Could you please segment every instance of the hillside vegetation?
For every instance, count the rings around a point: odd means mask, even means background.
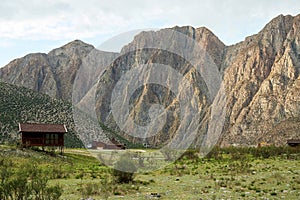
[[[65,137],[65,147],[80,147],[83,145],[77,137],[76,138],[74,127],[75,127],[74,122],[72,116],[72,106],[69,102],[52,98],[47,95],[40,94],[24,87],[20,87],[6,83],[0,82],[0,143],[13,143],[18,142],[18,123],[53,123],[64,124],[67,126],[68,132]]]

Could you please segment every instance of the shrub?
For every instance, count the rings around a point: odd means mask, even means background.
[[[108,199],[108,198],[110,194],[110,192],[114,190],[113,185],[111,179],[111,178],[108,174],[104,174],[104,175],[101,179],[101,191],[104,198],[104,199]]]
[[[216,146],[210,150],[208,154],[206,154],[205,158],[210,159],[208,160],[213,159],[218,160],[222,159],[222,154],[220,153],[222,153],[219,147],[217,146]]]
[[[179,158],[179,160],[185,160],[183,159],[192,160],[198,160],[199,158],[199,151],[198,151],[195,149],[187,149]]]
[[[87,183],[83,185],[82,184],[80,191],[81,189],[81,192],[83,196],[83,197],[88,198],[94,194],[98,194],[99,191],[98,191],[100,187],[100,184],[94,183]]]
[[[113,173],[114,180],[118,183],[127,183],[132,182],[134,178],[134,174],[137,170],[136,166],[135,165],[131,159],[130,160],[129,155],[124,155],[126,156],[122,156],[116,163],[114,168]]]
[[[63,190],[62,189],[59,185],[55,185],[55,186],[48,187],[45,189],[45,193],[44,198],[46,200],[55,200],[59,199],[62,194]]]
[[[40,169],[33,163],[29,162],[22,165],[17,168],[17,165],[12,162],[12,161],[8,159],[4,160],[5,159],[0,159],[0,180],[1,178],[0,187],[0,199],[6,200],[21,199],[19,200],[28,199],[51,200],[57,199],[61,196],[62,192],[62,188],[58,185],[52,186],[48,186],[48,182],[49,178],[47,176],[45,172]]]
[[[179,152],[177,151],[179,150],[168,148],[163,148],[160,150],[163,155],[165,159],[165,161],[175,161]]]

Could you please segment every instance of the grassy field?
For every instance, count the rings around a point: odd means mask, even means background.
[[[31,150],[21,150],[17,148],[8,146],[0,146],[0,164],[4,162],[12,161],[12,171],[16,171],[21,166],[28,164],[33,165],[40,169],[45,174],[49,177],[47,184],[49,187],[58,185],[62,189],[62,193],[60,199],[78,199],[91,197],[97,199],[198,199],[299,199],[300,193],[300,149],[266,147],[258,149],[252,148],[240,148],[218,149],[213,150],[206,158],[200,158],[196,151],[187,151],[185,155],[175,162],[159,170],[148,172],[136,173],[134,177],[134,181],[127,184],[116,184],[110,168],[102,164],[85,149],[66,149],[64,156]],[[152,150],[147,150],[146,153],[150,154]],[[2,171],[3,173],[4,167],[0,165]]]

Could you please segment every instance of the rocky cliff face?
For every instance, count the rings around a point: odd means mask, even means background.
[[[107,53],[96,50],[91,46],[78,41],[72,42],[47,54],[31,54],[20,59],[15,60],[0,70],[0,79],[10,83],[22,85],[40,92],[49,94],[56,97],[71,100],[73,93],[73,102],[77,103],[86,110],[90,109],[89,105],[95,103],[97,117],[102,123],[119,132],[127,139],[142,142],[146,141],[154,145],[160,145],[165,143],[176,136],[177,131],[182,129],[184,123],[188,122],[188,127],[197,124],[197,135],[194,144],[199,146],[208,136],[208,129],[214,109],[213,105],[220,104],[222,97],[220,88],[225,90],[223,97],[225,113],[224,126],[216,127],[223,130],[219,139],[220,145],[257,145],[260,141],[283,146],[289,138],[299,138],[300,118],[300,79],[299,75],[300,65],[300,15],[294,17],[280,15],[267,24],[258,34],[248,37],[240,43],[227,47],[212,33],[207,28],[179,27],[157,31],[143,32],[136,36],[130,44],[124,46],[120,54]],[[128,125],[126,120],[118,119],[115,115],[125,107],[128,107],[126,116],[134,123]],[[142,140],[129,133],[136,129],[135,124],[149,129],[139,129],[145,131]],[[158,120],[165,121],[161,127],[156,127],[162,123],[151,123],[154,115],[159,115]],[[152,135],[150,130],[159,130],[156,135]],[[179,79],[184,80],[181,84],[177,84]],[[120,88],[125,91],[119,91],[115,89]],[[73,86],[77,89],[72,92]],[[157,70],[155,74],[151,72]]]
[[[178,134],[183,127],[188,124],[201,124],[205,127],[207,122],[206,116],[209,112],[209,108],[212,102],[207,84],[197,69],[192,65],[198,65],[202,54],[206,53],[215,64],[216,70],[222,70],[222,61],[224,54],[225,46],[215,35],[205,28],[194,29],[193,27],[176,27],[172,29],[165,29],[155,32],[144,32],[136,36],[133,42],[123,48],[120,55],[108,68],[101,77],[98,83],[96,94],[96,108],[99,119],[108,126],[123,134],[124,137],[141,142],[146,142],[156,146],[161,145],[167,142]],[[113,91],[120,82],[124,86],[122,91],[118,91],[118,97],[121,96],[119,101],[112,96]],[[165,113],[156,113],[151,105],[160,104]],[[176,77],[181,76],[192,86],[190,88]],[[158,114],[158,123],[152,123],[151,115]],[[199,135],[205,134],[205,128],[200,129]],[[115,101],[118,101],[117,106],[121,104],[121,108],[114,108]],[[121,110],[128,107],[128,113],[123,113]],[[125,81],[123,79],[126,75],[132,73]],[[161,122],[165,114],[165,123]],[[201,44],[200,49],[196,49],[196,46]],[[119,114],[121,118],[128,118],[117,120]],[[150,134],[153,130],[156,134]],[[113,110],[116,109],[115,116]],[[191,101],[195,102],[192,106]],[[195,55],[190,52],[196,52]],[[187,110],[193,110],[191,113]],[[123,125],[129,123],[129,126]],[[193,92],[189,93],[191,89]]]
[[[228,111],[229,123],[224,134],[223,144],[250,144],[254,145],[263,141],[278,145],[285,143],[287,138],[300,138],[300,133],[296,131],[288,131],[300,126],[299,115],[300,102],[299,93],[300,46],[300,16],[293,17],[280,15],[269,23],[256,35],[249,37],[243,42],[233,46],[228,47],[226,58],[227,69],[224,75],[224,79],[228,95]]]
[[[96,79],[90,76],[98,76],[117,54],[113,53],[99,51],[92,46],[77,40],[76,40],[58,48],[53,50],[46,54],[40,53],[30,54],[22,58],[17,59],[11,62],[3,68],[0,68],[0,80],[12,84],[23,86],[41,93],[47,94],[53,97],[59,98],[71,101],[72,99],[73,87],[77,73],[81,69],[81,74],[83,74],[77,82],[77,88],[81,91],[77,91],[75,102],[79,102],[81,99],[95,83],[90,81]],[[87,64],[90,68],[89,75],[83,71]]]
[[[260,142],[266,142],[277,145],[284,145],[287,139],[300,137],[300,133],[295,130],[300,127],[299,114],[300,107],[299,90],[299,77],[300,59],[299,52],[300,16],[293,17],[281,15],[270,22],[258,34],[248,37],[244,41],[232,46],[226,46],[206,28],[178,27],[172,28],[191,38],[203,48],[213,60],[223,78],[223,82],[226,92],[226,118],[221,137],[219,142],[223,145],[256,145]],[[134,41],[122,49],[123,56],[112,63],[101,79],[98,86],[96,107],[97,107],[100,120],[120,132],[113,116],[111,105],[111,92],[124,74],[145,64],[158,63],[171,66],[177,70],[194,85],[195,97],[198,101],[198,110],[194,114],[199,115],[198,122],[201,126],[198,131],[199,137],[196,143],[201,144],[201,139],[206,133],[212,107],[212,101],[209,97],[209,89],[201,74],[197,73],[182,57],[171,54],[160,49],[150,49],[146,47],[158,46],[164,41],[175,48],[182,47],[188,51],[194,51],[193,46],[185,41],[179,40],[167,34],[167,29],[157,32],[145,32],[135,37]],[[133,109],[128,113],[137,124],[144,125],[150,121],[149,116],[150,105],[154,103],[160,103],[167,109],[169,114],[163,128],[156,136],[147,138],[148,142],[155,145],[168,141],[184,121],[180,121],[179,106],[176,102],[175,97],[170,91],[156,85],[146,84],[148,78],[144,78],[144,87],[139,88],[132,98],[131,102]],[[166,83],[172,82],[172,76],[163,77]],[[137,81],[132,78],[126,84],[128,89],[133,81]],[[179,87],[179,92],[185,89]],[[201,60],[201,55],[197,58]],[[124,101],[122,105],[127,105]]]

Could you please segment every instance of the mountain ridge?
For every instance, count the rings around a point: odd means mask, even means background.
[[[206,27],[194,28],[190,26],[168,28],[157,31],[148,31],[142,32],[134,37],[133,41],[123,47],[120,53],[101,52],[92,46],[78,40],[69,43],[46,54],[31,54],[11,62],[0,70],[0,80],[6,82],[24,86],[41,93],[46,93],[53,97],[65,99],[79,105],[83,108],[89,110],[88,106],[96,90],[96,113],[101,122],[119,133],[128,140],[138,140],[127,135],[118,128],[111,114],[110,100],[112,90],[121,76],[140,64],[146,64],[158,63],[171,65],[183,74],[194,86],[195,96],[199,101],[198,109],[200,118],[198,122],[201,126],[198,131],[199,135],[194,142],[196,146],[202,143],[203,135],[207,134],[207,127],[213,103],[209,99],[209,91],[208,86],[201,75],[194,71],[192,66],[182,59],[161,49],[144,50],[141,48],[172,39],[167,30],[178,31],[200,44],[213,61],[223,79],[227,98],[225,123],[219,143],[224,146],[236,144],[241,145],[254,145],[260,142],[266,142],[277,145],[284,145],[287,139],[300,137],[295,128],[287,134],[273,128],[276,127],[287,127],[283,124],[288,124],[293,127],[299,127],[300,102],[299,97],[300,80],[299,75],[300,69],[300,16],[280,15],[268,23],[256,34],[246,37],[245,40],[233,45],[227,46]],[[177,104],[173,102],[174,96],[162,87],[152,86],[139,88],[131,102],[135,107],[131,114],[136,122],[142,124],[147,124],[150,102],[159,102],[166,106],[173,105],[172,110],[173,114],[167,122],[163,131],[156,136],[148,138],[148,142],[155,146],[159,146],[173,137],[175,132],[180,126]],[[181,41],[170,40],[170,46],[182,45]],[[172,80],[168,76],[165,81]],[[183,92],[183,87],[178,89]]]

